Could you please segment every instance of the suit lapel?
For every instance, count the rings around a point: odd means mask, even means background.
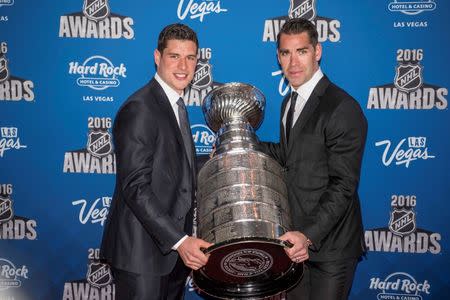
[[[302,130],[310,118],[320,102],[321,97],[330,83],[329,79],[324,75],[317,84],[305,105],[292,129],[291,135],[292,139],[288,146],[288,152],[292,151],[295,138]]]
[[[171,125],[175,132],[177,142],[182,148],[184,153],[186,153],[180,128],[179,128],[177,120],[169,100],[164,91],[157,81],[153,78],[150,84],[151,84],[151,91],[153,91],[154,97],[164,113],[165,116],[169,116],[169,121]]]
[[[154,96],[156,100],[159,104],[161,108],[165,113],[164,115],[169,116],[171,125],[174,129],[176,134],[176,139],[182,150],[185,155],[187,162],[191,169],[194,174],[196,173],[195,148],[192,142],[191,144],[192,150],[194,154],[192,163],[192,167],[189,162],[190,160],[186,152],[183,139],[180,128],[177,121],[174,111],[171,106],[170,102],[167,96],[162,88],[157,81],[153,78],[151,82],[150,82]]]

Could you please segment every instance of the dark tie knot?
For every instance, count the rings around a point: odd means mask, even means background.
[[[176,101],[178,102],[176,102],[179,107],[185,110],[186,108],[185,109],[185,104],[183,98],[181,97]]]
[[[291,93],[291,97],[290,99],[291,103],[290,106],[291,108],[294,107],[298,97],[298,93],[294,91]]]

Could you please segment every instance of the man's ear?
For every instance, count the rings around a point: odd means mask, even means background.
[[[161,54],[158,49],[155,49],[154,54],[154,61],[157,66],[159,66],[160,61],[161,57]]]
[[[322,47],[321,43],[317,43],[316,47],[315,48],[315,59],[318,63],[320,61],[322,54]]]

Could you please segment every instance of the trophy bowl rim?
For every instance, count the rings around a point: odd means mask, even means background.
[[[214,94],[216,94],[225,89],[230,88],[234,89],[240,87],[244,87],[251,90],[261,100],[259,105],[257,105],[261,112],[259,118],[254,122],[248,121],[253,128],[256,129],[262,124],[264,117],[264,112],[266,104],[266,98],[261,90],[254,85],[247,83],[243,82],[231,81],[233,82],[228,82],[214,88],[209,92],[205,96],[202,101],[202,110],[207,124],[209,128],[215,132],[219,130],[220,126],[214,126],[213,122],[207,117],[209,114],[207,107],[207,103],[211,102],[210,98],[212,98]]]

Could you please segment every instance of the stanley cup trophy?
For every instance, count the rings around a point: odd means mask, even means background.
[[[259,145],[255,131],[262,122],[265,103],[265,97],[256,87],[242,83],[229,83],[212,90],[203,100],[203,112],[208,125],[217,134],[215,155],[208,160],[199,172],[197,202],[198,237],[215,244],[204,251],[210,255],[207,265],[193,273],[193,280],[199,290],[214,297],[228,299],[258,299],[273,295],[286,290],[298,282],[303,273],[303,265],[292,262],[283,249],[292,245],[277,239],[291,228],[291,224],[287,198],[287,189],[283,180],[282,167],[272,158],[259,151]]]

